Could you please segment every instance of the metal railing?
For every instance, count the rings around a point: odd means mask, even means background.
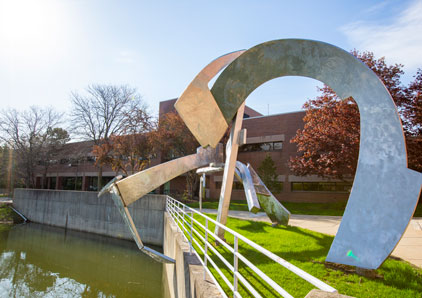
[[[246,278],[239,271],[239,260],[243,263],[264,281],[277,293],[284,297],[293,297],[273,280],[263,272],[249,260],[239,252],[239,239],[245,243],[267,257],[323,291],[332,292],[337,292],[337,290],[278,256],[240,234],[196,210],[168,196],[167,199],[166,209],[189,243],[191,253],[195,253],[202,264],[204,268],[204,280],[207,271],[224,297],[228,297],[222,287],[217,280],[219,276],[224,282],[233,294],[233,297],[242,297],[238,290],[239,286],[239,282],[255,297],[262,297]],[[209,223],[215,224],[234,237],[233,247],[227,243],[208,228]],[[215,248],[210,240],[211,237],[215,239],[215,243],[221,244],[225,248],[233,254],[233,265]],[[209,253],[210,250],[227,268],[232,273],[233,282],[231,282],[221,269],[211,257]],[[213,274],[208,266],[209,262],[218,275]],[[194,214],[206,222],[203,224],[194,217]],[[195,248],[194,243],[203,255],[202,257]],[[201,240],[202,244],[197,240]]]

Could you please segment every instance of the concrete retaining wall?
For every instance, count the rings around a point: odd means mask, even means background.
[[[214,297],[222,297],[218,289],[208,274],[204,277],[204,270],[197,257],[189,252],[189,244],[188,244],[168,213],[166,212],[164,216],[164,254],[176,260],[176,264],[165,264],[165,266],[163,274],[169,286],[168,296],[172,298],[178,298],[193,297],[197,298]]]
[[[104,235],[124,239],[133,239],[128,229],[108,193],[99,198],[97,192],[70,191],[42,190],[34,189],[15,189],[13,203],[14,207],[26,216],[30,221],[45,224]],[[143,242],[149,244],[163,246],[164,214],[166,199],[166,195],[147,195],[129,206],[129,210],[137,227]]]

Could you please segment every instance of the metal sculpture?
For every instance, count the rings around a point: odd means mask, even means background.
[[[383,84],[371,70],[349,53],[332,45],[316,41],[293,39],[265,42],[246,51],[239,51],[221,57],[212,62],[198,74],[175,104],[177,111],[202,147],[215,147],[231,123],[232,128],[226,151],[226,159],[217,220],[224,224],[227,218],[232,184],[236,166],[237,150],[245,100],[250,93],[262,84],[272,79],[284,76],[301,76],[313,78],[327,84],[342,98],[353,96],[360,110],[361,128],[359,160],[353,186],[341,224],[327,257],[327,261],[345,264],[370,269],[377,269],[390,254],[402,236],[415,210],[422,183],[422,174],[408,169],[404,137],[400,120],[392,98]],[[125,207],[158,186],[182,173],[214,161],[209,158],[192,156],[154,167],[109,185],[107,190],[111,191],[139,246],[144,247]],[[238,173],[248,191],[255,192],[260,205],[273,209],[277,202],[250,167],[239,166]],[[210,91],[208,87],[209,80],[227,65]],[[276,210],[277,214],[288,214],[284,207]],[[251,203],[251,210],[256,210],[257,201]],[[164,257],[152,252],[159,259],[167,261]],[[273,218],[286,223],[286,218]]]
[[[217,149],[207,148],[198,148],[197,153],[187,156],[169,161],[147,169],[130,176],[122,180],[116,182],[119,192],[126,207],[127,206],[158,187],[171,180],[187,172],[209,164],[211,163],[222,162],[223,158],[222,146],[221,144],[215,148]]]
[[[264,208],[274,225],[281,224],[287,225],[290,213],[274,197],[268,190],[259,178],[255,179],[256,185],[264,186],[267,191],[257,196],[253,182],[248,168],[242,167],[242,164],[237,164],[238,147],[243,144],[246,138],[246,130],[241,130],[245,104],[243,103],[237,108],[235,118],[226,123],[224,116],[217,105],[208,87],[209,81],[224,67],[241,55],[244,51],[242,50],[219,57],[206,66],[194,79],[175,103],[175,107],[178,112],[189,128],[195,127],[191,131],[201,145],[208,144],[212,146],[220,141],[222,135],[227,131],[228,125],[231,121],[231,132],[226,147],[226,156],[217,216],[217,220],[223,224],[227,223],[233,183],[237,166],[239,175],[244,175],[244,185],[247,196],[247,201],[250,206],[250,211],[257,212],[260,208],[258,199],[263,201]],[[224,230],[216,226],[214,231],[220,238],[224,238]],[[207,122],[209,127],[202,125]],[[202,209],[202,200],[200,200],[200,205]]]
[[[214,164],[210,164],[208,167],[200,168],[195,172],[199,175],[200,175],[200,183],[199,200],[199,211],[202,212],[202,199],[205,198],[206,177],[206,174],[210,174],[218,172],[223,171],[223,168]]]
[[[405,141],[399,116],[393,101],[385,86],[371,70],[349,53],[332,45],[323,42],[295,39],[286,39],[267,42],[256,46],[245,52],[229,65],[219,76],[211,90],[212,96],[227,124],[231,122],[249,94],[259,86],[272,79],[284,76],[301,76],[313,78],[327,84],[342,98],[352,96],[358,105],[361,121],[360,152],[354,183],[340,227],[327,256],[327,261],[345,264],[370,269],[378,268],[390,254],[402,236],[415,210],[422,183],[422,174],[407,168]],[[214,121],[209,121],[205,118],[197,118],[192,124],[185,122],[194,135],[200,133],[203,137],[198,140],[203,147],[215,144],[224,136],[222,132],[214,130]],[[175,105],[182,118],[189,117],[181,107]],[[199,115],[206,113],[207,106],[202,106],[196,111]],[[214,115],[220,115],[213,104],[212,110]],[[206,89],[207,101],[212,101]],[[221,116],[215,116],[220,123]]]
[[[175,104],[175,107],[182,119],[189,128],[196,127],[196,129],[189,129],[201,145],[205,148],[208,144],[212,147],[216,146],[226,131],[231,121],[226,121],[224,117],[208,87],[208,83],[225,67],[242,54],[245,50],[241,50],[221,56],[210,63],[200,72],[188,86]],[[205,127],[204,124],[213,126],[211,127]]]
[[[139,234],[131,216],[130,213],[121,196],[118,189],[115,184],[118,181],[123,177],[121,176],[116,176],[106,185],[102,189],[99,193],[99,197],[107,192],[111,192],[111,197],[116,206],[130,231],[135,242],[140,250],[155,260],[162,263],[175,263],[175,260],[155,250],[144,245]]]
[[[290,212],[278,201],[249,164],[246,165],[238,161],[236,163],[236,176],[243,184],[248,204],[248,208],[250,212],[257,213],[261,209],[265,212],[272,222],[273,226],[280,225],[287,225],[290,217]]]
[[[263,210],[271,220],[274,226],[279,225],[287,225],[290,217],[290,212],[279,202],[265,185],[257,174],[249,164],[245,165],[237,160],[234,174],[239,181],[242,182],[249,211],[256,214],[258,211]],[[207,167],[198,169],[196,173],[204,175],[207,173],[214,173],[223,171],[223,168],[217,167]],[[201,205],[201,194],[205,186],[201,184],[200,193],[200,207]],[[201,181],[205,181],[202,175]]]
[[[229,139],[226,145],[226,158],[221,189],[219,200],[219,203],[217,215],[217,221],[225,225],[227,222],[228,215],[234,178],[235,168],[238,153],[239,141],[239,133],[241,129],[243,118],[245,103],[244,103],[238,108],[236,116],[233,122],[230,134]],[[220,238],[224,238],[224,230],[216,226],[215,228],[215,232]]]
[[[175,263],[175,260],[164,255],[144,245],[131,216],[127,206],[139,199],[143,196],[170,180],[189,171],[211,163],[221,163],[222,159],[222,144],[215,149],[211,148],[198,148],[197,153],[170,161],[147,169],[123,179],[122,176],[118,176],[113,179],[106,185],[102,189],[99,193],[98,197],[107,192],[111,193],[111,196],[139,249],[157,261],[164,263]]]

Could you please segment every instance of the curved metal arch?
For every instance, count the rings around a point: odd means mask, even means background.
[[[405,141],[399,116],[393,101],[385,86],[371,70],[349,53],[335,46],[317,41],[294,39],[287,39],[267,42],[253,47],[234,60],[221,74],[210,91],[228,124],[232,120],[238,108],[246,99],[250,93],[262,84],[272,79],[285,76],[302,76],[316,79],[328,85],[342,98],[352,96],[357,103],[360,113],[361,125],[360,148],[358,165],[353,186],[341,224],[327,256],[327,261],[346,264],[371,269],[378,268],[391,253],[403,234],[415,210],[422,183],[422,175],[407,168]]]

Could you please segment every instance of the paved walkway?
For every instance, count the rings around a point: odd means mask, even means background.
[[[6,197],[0,197],[0,203],[12,204],[12,198]]]
[[[422,218],[413,218],[411,221],[407,229],[399,243],[393,252],[392,255],[405,260],[417,266],[422,268]],[[304,228],[318,232],[332,235],[336,234],[342,218],[341,216],[325,216],[303,215],[296,215],[292,214],[290,218],[289,225]],[[229,210],[229,217],[258,221],[271,222],[264,212],[260,212],[256,214],[245,211],[235,211]],[[216,213],[216,209],[203,209],[203,213]]]

